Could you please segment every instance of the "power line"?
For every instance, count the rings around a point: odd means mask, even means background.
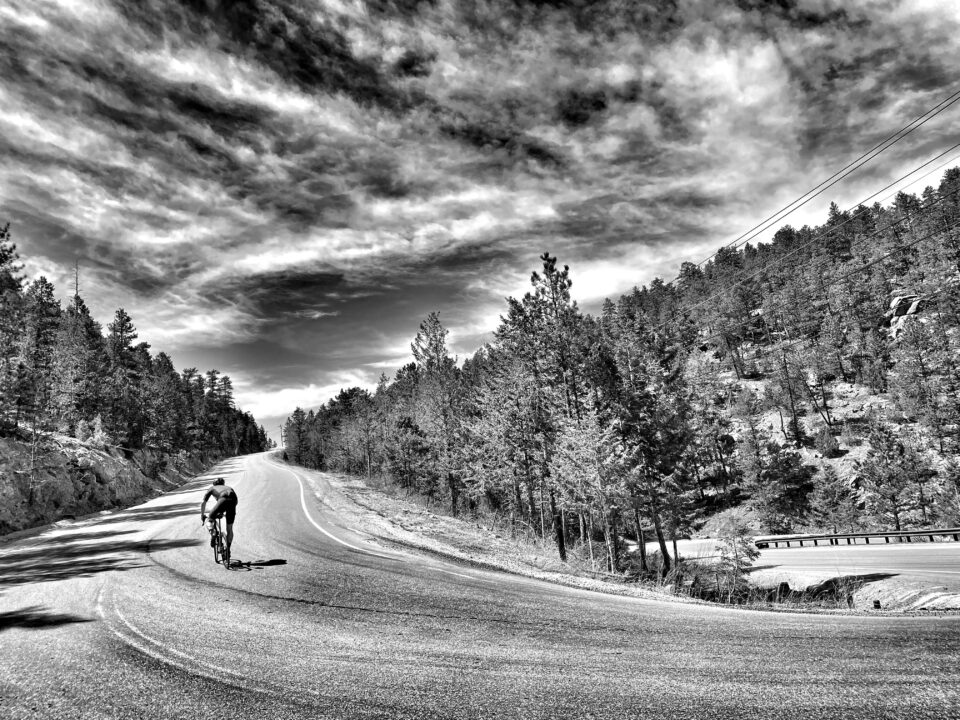
[[[960,100],[960,90],[959,90],[928,110],[847,165],[797,199],[785,206],[769,217],[745,232],[719,250],[697,264],[699,268],[724,250],[749,241],[774,224],[821,194],[825,191],[868,163],[880,154],[947,109]]]
[[[889,258],[936,236],[960,226],[960,218],[919,238],[915,239],[888,252],[831,280],[824,285],[824,289],[836,285],[853,276],[863,272]],[[700,340],[706,342],[723,338],[724,333],[715,333]],[[802,337],[787,343],[788,348],[807,340]],[[941,204],[943,199],[939,199],[921,208],[926,209],[936,204]],[[959,188],[943,197],[949,197],[960,192]],[[941,293],[943,289],[936,291],[933,295]],[[886,230],[893,226],[887,226],[881,230]],[[741,326],[745,325],[741,321]]]
[[[808,241],[796,247],[773,262],[691,306],[686,311],[693,311],[720,297],[769,270],[783,264],[786,260],[795,255],[804,249],[808,248],[827,235],[837,231],[855,220],[857,216],[853,216],[838,225],[827,228],[816,234]],[[848,209],[847,213],[871,200],[881,193],[932,163],[938,160],[948,153],[960,147],[959,142],[933,158],[924,163]],[[877,237],[880,233],[905,221],[910,216],[904,216],[893,223],[877,230],[871,237]],[[954,158],[939,166],[929,173],[935,172],[959,158]],[[940,200],[935,200],[918,208],[922,211]],[[663,321],[654,330],[662,329],[667,323]],[[948,197],[958,191],[953,191],[944,197]],[[889,195],[882,199],[889,199]]]
[[[824,289],[839,283],[856,274],[861,273],[885,259],[912,247],[938,234],[946,232],[960,225],[960,219],[944,226],[920,238],[894,249],[864,265],[856,267],[825,284]],[[740,285],[772,267],[775,267],[788,257],[806,246],[802,246],[795,249],[772,264],[741,280],[706,299],[709,301]],[[918,208],[918,214],[936,205],[942,205],[944,199],[960,194],[960,186],[954,190],[923,205]],[[878,229],[864,240],[872,239],[913,217],[906,214],[896,221]],[[701,343],[724,338],[725,333],[715,333],[700,339]],[[667,326],[668,320],[650,329],[654,333]],[[684,310],[689,312],[703,305],[707,301],[702,302]],[[746,323],[740,320],[740,326],[745,327]]]

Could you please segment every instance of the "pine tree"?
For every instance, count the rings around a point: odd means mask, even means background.
[[[88,308],[79,296],[75,295],[71,303],[62,314],[54,350],[52,376],[53,412],[58,422],[74,426],[81,419],[89,421],[103,408],[102,385],[106,372],[106,349],[101,327],[90,315]]]
[[[132,342],[138,338],[131,318],[122,307],[116,311],[114,319],[108,327],[107,344],[108,372],[104,388],[107,417],[104,422],[107,432],[123,446],[135,446],[141,438],[142,429],[143,403],[141,381],[140,355]]]
[[[17,414],[29,422],[35,433],[37,428],[46,429],[51,425],[52,374],[55,343],[61,308],[54,295],[54,287],[42,276],[28,287],[24,300],[24,325],[20,339],[17,361]]]
[[[890,425],[881,419],[874,419],[869,433],[870,447],[867,457],[860,467],[864,500],[868,512],[881,524],[892,519],[895,530],[901,530],[908,513],[917,505],[911,484],[911,471],[916,462],[916,453],[904,441]]]
[[[8,225],[0,227],[0,431],[16,428],[17,399],[17,358],[19,351],[23,312],[23,285],[22,268],[16,246],[11,239]]]
[[[458,433],[458,373],[454,359],[449,356],[446,344],[448,332],[440,322],[438,313],[433,312],[422,322],[411,348],[420,376],[418,387],[422,421],[417,424],[427,433],[434,455],[436,479],[447,487],[452,514],[457,515],[461,488],[455,465],[454,450]]]
[[[750,536],[748,526],[738,519],[734,518],[724,523],[718,533],[719,541],[716,546],[719,558],[715,566],[716,587],[718,599],[725,599],[726,603],[731,603],[747,594],[749,590],[749,583],[747,575],[759,553]]]
[[[290,418],[286,422],[284,435],[286,452],[291,459],[296,463],[300,463],[306,455],[307,449],[307,436],[306,415],[301,407],[297,407]]]
[[[831,465],[824,465],[814,478],[814,487],[809,498],[811,519],[822,529],[832,533],[857,531],[861,528],[859,502],[858,494],[848,479],[841,478]]]

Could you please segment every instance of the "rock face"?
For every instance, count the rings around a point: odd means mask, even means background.
[[[63,518],[83,515],[106,509],[131,506],[181,484],[203,468],[198,459],[180,458],[178,462],[155,451],[143,450],[132,452],[113,447],[98,448],[83,444],[72,438],[57,436],[44,439],[32,462],[31,444],[10,438],[0,438],[0,535],[56,521]]]

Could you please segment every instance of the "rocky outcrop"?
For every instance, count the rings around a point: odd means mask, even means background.
[[[0,438],[0,535],[102,510],[133,505],[180,485],[204,467],[198,459],[182,457],[174,459],[152,450],[130,451],[114,447],[92,447],[69,437],[57,436],[44,439],[34,457],[29,443],[11,438]]]

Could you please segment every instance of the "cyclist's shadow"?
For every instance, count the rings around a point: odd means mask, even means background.
[[[254,570],[259,570],[265,567],[279,566],[288,564],[285,559],[275,559],[265,560],[245,561],[237,559],[231,559],[230,571],[241,571],[248,572]]]

